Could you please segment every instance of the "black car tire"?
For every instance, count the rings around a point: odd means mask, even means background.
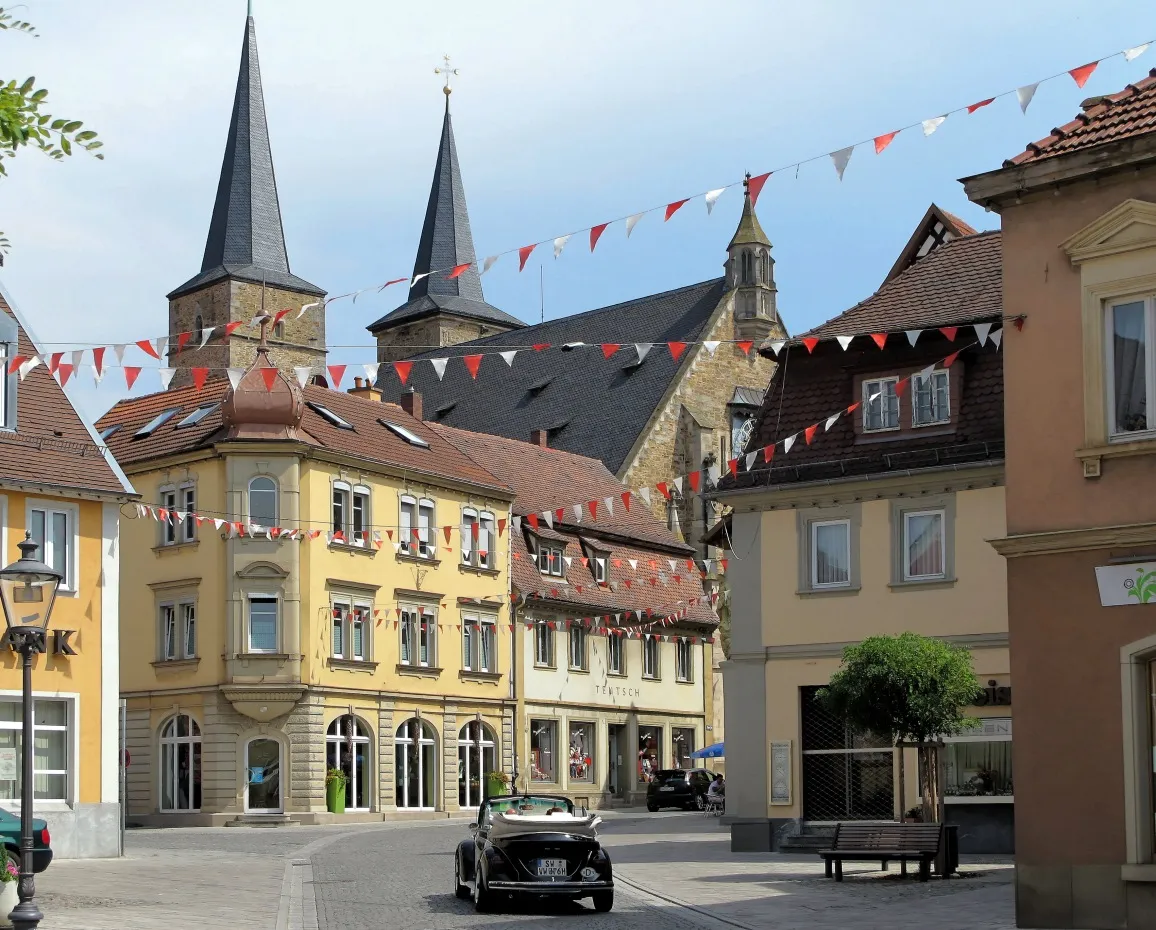
[[[647,810],[650,812],[657,812],[659,809],[659,805],[649,802],[647,804]]]
[[[694,797],[695,806],[697,810],[701,811],[705,809],[705,801],[704,796],[700,794],[696,794]]]
[[[454,875],[455,895],[458,899],[465,900],[470,897],[470,891],[469,887],[463,884],[460,879],[460,859],[455,855],[455,871]]]
[[[614,893],[611,889],[610,891],[596,892],[592,895],[593,906],[597,912],[607,912],[611,911],[614,901]]]
[[[474,880],[474,901],[476,913],[487,913],[492,910],[492,894],[485,885],[482,869],[476,866]]]

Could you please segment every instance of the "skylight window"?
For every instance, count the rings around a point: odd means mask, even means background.
[[[379,418],[378,422],[383,426],[408,443],[419,448],[429,448],[429,443],[404,427],[391,422],[383,418]]]
[[[324,406],[320,404],[308,401],[307,406],[331,424],[341,429],[354,431],[354,427],[341,417]]]
[[[153,434],[158,428],[166,423],[175,415],[180,412],[180,408],[171,408],[160,413],[134,434],[134,438],[144,438]]]
[[[101,431],[100,436],[101,440],[105,441],[118,431],[121,429],[121,424],[114,424]]]
[[[186,428],[195,425],[216,409],[219,404],[213,404],[203,405],[195,409],[176,425],[176,429]]]

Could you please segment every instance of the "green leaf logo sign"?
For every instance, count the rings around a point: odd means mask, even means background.
[[[1128,597],[1137,599],[1139,603],[1146,604],[1156,599],[1156,571],[1145,571],[1143,566],[1136,569],[1138,577],[1135,581],[1129,579],[1124,583],[1128,590]]]

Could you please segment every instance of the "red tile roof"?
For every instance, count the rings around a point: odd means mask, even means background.
[[[1085,101],[1082,111],[1070,122],[1053,130],[1047,137],[1027,146],[1026,150],[1004,163],[1005,167],[1019,166],[1156,131],[1156,68],[1148,76],[1135,84],[1130,84],[1121,92]]]
[[[21,382],[17,382],[17,427],[15,431],[0,431],[0,482],[25,483],[40,486],[58,487],[63,491],[83,491],[125,496],[136,493],[122,479],[107,450],[98,444],[81,416],[46,366],[38,366]],[[14,311],[0,293],[0,312],[16,320],[18,329],[18,353],[24,357],[40,354]],[[4,368],[0,377],[8,376]]]
[[[507,485],[420,420],[416,420],[398,406],[308,384],[304,390],[306,407],[300,431],[306,444],[385,465],[391,465],[509,493]],[[205,448],[225,439],[218,406],[196,425],[182,429],[177,424],[197,407],[218,404],[229,389],[228,382],[212,381],[199,391],[193,385],[119,402],[97,424],[101,430],[120,425],[106,440],[121,463],[129,467],[170,455]],[[134,438],[135,432],[168,408],[180,411],[146,438]],[[415,447],[379,423],[381,417],[404,428],[429,444],[429,448]],[[350,431],[331,424],[309,404],[324,406],[354,427]]]
[[[1000,231],[992,231],[959,237],[946,242],[884,284],[871,296],[841,314],[813,329],[807,335],[830,339],[837,335],[853,335],[941,327],[995,318],[1002,316],[1002,249]]]

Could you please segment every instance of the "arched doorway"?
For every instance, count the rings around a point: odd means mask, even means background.
[[[483,797],[484,779],[487,774],[496,770],[496,745],[493,730],[482,721],[474,720],[463,726],[459,734],[458,769],[459,805],[468,808],[480,805]]]
[[[250,812],[282,813],[282,801],[280,781],[281,746],[277,740],[258,736],[247,743],[245,752],[246,796],[246,810]]]
[[[344,715],[334,720],[329,726],[326,737],[327,769],[340,769],[346,776],[346,810],[363,811],[370,809],[370,793],[373,783],[370,765],[370,735],[368,729],[362,722],[352,715]]]
[[[432,726],[418,718],[411,718],[400,725],[395,736],[395,770],[396,804],[398,808],[433,810],[436,802],[436,786],[437,758],[436,735]]]
[[[160,740],[161,758],[160,811],[165,812],[195,812],[201,809],[201,730],[190,715],[180,714],[171,718],[162,726]]]

